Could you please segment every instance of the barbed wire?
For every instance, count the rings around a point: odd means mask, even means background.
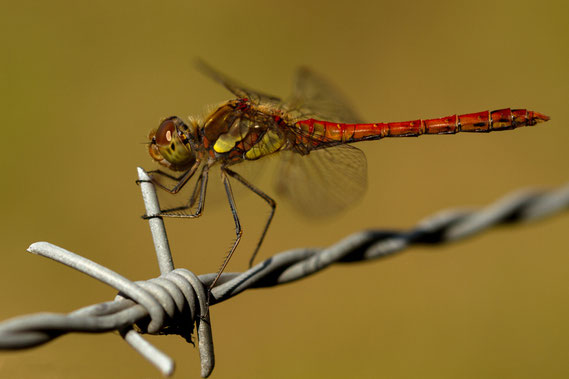
[[[125,341],[166,375],[171,375],[175,369],[173,360],[142,338],[141,334],[178,334],[193,344],[191,336],[196,326],[202,378],[209,376],[214,368],[214,355],[209,306],[226,300],[248,289],[274,286],[305,278],[335,263],[344,263],[376,259],[397,253],[415,244],[443,244],[456,241],[482,232],[497,225],[533,221],[551,216],[569,208],[569,184],[552,191],[526,190],[516,191],[481,209],[458,209],[442,211],[424,220],[409,230],[368,230],[353,234],[327,248],[305,248],[289,250],[275,255],[242,273],[223,273],[208,300],[207,289],[215,277],[215,273],[197,276],[188,270],[174,267],[166,233],[154,187],[145,171],[139,167],[138,176],[159,265],[161,276],[144,281],[133,282],[113,271],[83,257],[47,242],[38,242],[31,245],[27,251],[55,260],[103,282],[118,290],[119,294],[111,301],[88,306],[67,314],[41,313],[17,317],[0,323],[0,350],[26,349],[46,343],[62,335],[72,332],[100,333],[118,330]]]

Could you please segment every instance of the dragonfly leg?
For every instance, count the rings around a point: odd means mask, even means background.
[[[201,216],[204,206],[207,186],[209,169],[209,165],[204,165],[197,180],[188,204],[178,207],[161,210],[161,215],[168,217],[191,218],[196,218]],[[198,200],[198,205],[196,211],[188,214],[180,214],[172,213],[178,211],[182,211],[193,208],[196,203],[196,200]],[[199,199],[197,198],[199,193]]]
[[[263,242],[270,225],[274,216],[276,209],[276,204],[275,200],[257,188],[236,172],[226,168],[225,170],[227,174],[234,178],[260,197],[267,202],[271,209],[270,214],[266,222],[260,238],[252,255],[249,262],[249,267],[252,267],[255,258]]]
[[[228,176],[227,168],[221,166],[221,173],[222,179],[226,192],[231,211],[234,219],[235,227],[236,238],[231,248],[219,270],[215,278],[209,287],[210,291],[215,285],[226,267],[234,252],[239,243],[242,236],[242,230],[239,218],[237,212],[235,203],[231,187]]]
[[[180,176],[177,177],[161,170],[160,169],[156,169],[156,170],[147,171],[148,174],[155,174],[166,177],[172,180],[177,182],[178,181],[182,178],[185,173]],[[139,182],[139,180],[136,181]]]
[[[173,180],[177,182],[174,187],[170,188],[164,185],[153,179],[151,180],[155,185],[168,192],[175,194],[180,191],[183,187],[188,181],[195,173],[200,165],[200,161],[196,159],[196,161],[191,168],[178,177],[176,177],[161,170],[154,170],[149,172],[149,173],[158,175],[166,177]]]

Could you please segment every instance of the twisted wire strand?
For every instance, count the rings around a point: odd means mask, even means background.
[[[325,268],[334,263],[343,263],[376,259],[400,252],[416,244],[427,244],[432,245],[449,243],[478,234],[490,228],[501,225],[533,221],[552,216],[569,208],[569,183],[557,189],[549,191],[521,190],[511,193],[483,208],[476,210],[458,209],[441,211],[418,223],[415,227],[408,230],[391,231],[381,230],[368,230],[353,234],[327,248],[309,248],[289,250],[276,255],[240,274],[222,274],[221,283],[211,291],[216,302],[226,300],[249,288],[269,287],[290,282],[304,278]],[[199,277],[207,284],[212,280],[214,273]]]
[[[161,271],[160,277],[141,282],[132,282],[120,275],[83,257],[46,242],[32,244],[27,251],[54,259],[104,282],[120,291],[114,301],[88,306],[67,314],[42,313],[18,317],[0,323],[0,349],[9,350],[29,348],[45,343],[69,332],[81,332],[98,333],[117,330],[128,343],[166,375],[170,375],[174,369],[174,362],[142,338],[140,333],[166,334],[178,334],[190,341],[194,323],[197,327],[198,343],[202,367],[202,377],[206,377],[213,371],[214,357],[206,290],[215,277],[215,273],[198,276],[185,269],[174,269],[162,218],[158,217],[159,208],[153,186],[145,172],[139,168],[140,184]],[[242,273],[224,273],[211,293],[209,305],[224,301],[250,288],[270,287],[304,278],[333,264],[370,260],[392,255],[416,244],[438,245],[456,241],[482,232],[497,225],[533,221],[554,215],[569,208],[569,184],[552,191],[523,190],[510,194],[479,210],[465,209],[442,211],[420,222],[410,230],[368,230],[353,234],[327,248],[306,248],[289,250],[275,255]]]

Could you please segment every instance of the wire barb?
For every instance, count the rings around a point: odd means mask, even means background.
[[[537,220],[554,215],[569,208],[569,184],[552,191],[522,190],[508,195],[479,210],[449,210],[440,212],[420,222],[410,230],[368,230],[353,234],[327,248],[305,248],[286,251],[273,256],[242,273],[223,273],[212,290],[209,305],[207,289],[216,278],[215,273],[198,276],[185,269],[174,269],[165,228],[161,216],[148,218],[161,273],[160,277],[140,282],[132,282],[119,274],[83,257],[46,242],[33,243],[28,252],[53,259],[103,282],[120,291],[113,301],[91,305],[67,314],[41,313],[19,317],[0,323],[0,350],[26,349],[46,343],[68,332],[100,333],[117,330],[126,341],[165,375],[171,375],[174,370],[174,361],[142,338],[141,333],[162,334],[178,334],[190,342],[195,323],[197,330],[202,377],[210,376],[214,366],[214,358],[209,306],[226,300],[250,288],[270,287],[307,277],[335,263],[345,263],[375,259],[398,253],[416,244],[440,245],[475,235],[495,226]],[[147,216],[159,215],[160,210],[154,187],[143,169],[139,168],[138,173]]]

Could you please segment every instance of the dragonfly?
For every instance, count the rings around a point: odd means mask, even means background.
[[[412,137],[430,134],[437,135],[464,132],[486,132],[507,130],[534,125],[549,120],[547,115],[524,109],[504,109],[401,122],[388,122],[366,123],[355,113],[343,94],[325,79],[307,68],[301,68],[297,71],[292,95],[286,100],[248,88],[200,61],[201,70],[232,93],[237,98],[224,102],[203,118],[191,117],[187,123],[177,116],[167,117],[149,135],[148,149],[151,157],[163,167],[149,172],[153,183],[165,191],[176,194],[197,174],[197,179],[191,194],[183,201],[183,205],[161,210],[160,216],[196,218],[203,214],[209,173],[212,166],[220,166],[222,181],[234,221],[236,237],[209,289],[215,286],[240,242],[243,232],[233,193],[230,179],[240,183],[267,203],[270,211],[258,242],[249,262],[250,268],[264,240],[276,210],[276,201],[236,171],[235,167],[243,162],[260,160],[270,156],[279,156],[275,179],[275,191],[304,214],[327,216],[338,212],[357,202],[365,191],[367,180],[367,166],[365,154],[351,143],[376,140],[388,137]]]

